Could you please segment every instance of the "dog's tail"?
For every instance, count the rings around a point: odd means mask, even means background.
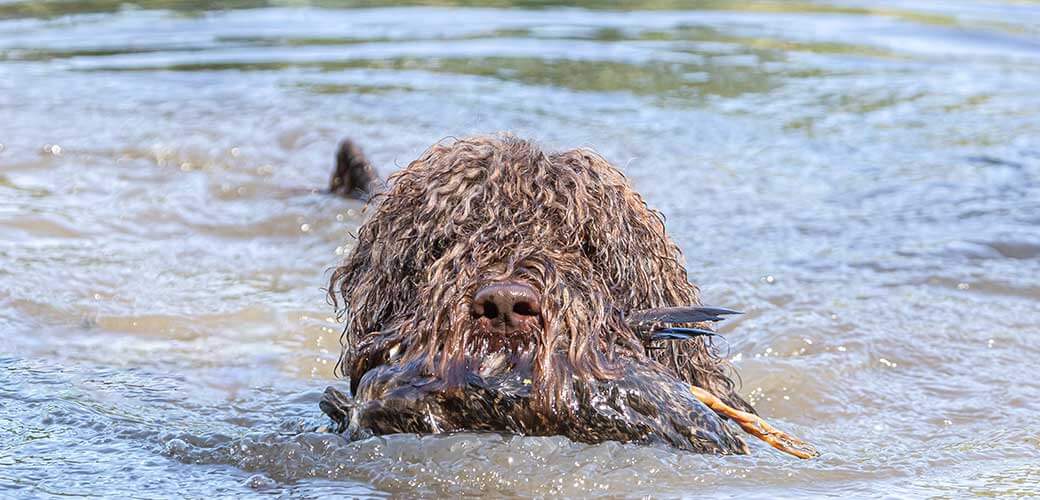
[[[346,197],[365,200],[382,191],[386,187],[384,183],[363,153],[359,146],[349,139],[345,139],[340,143],[336,156],[336,167],[330,180],[329,191],[334,194]]]

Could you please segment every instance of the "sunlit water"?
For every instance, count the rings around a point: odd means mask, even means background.
[[[521,3],[521,9],[443,7],[241,6],[240,10],[167,10],[157,1],[134,8],[114,2],[25,2],[0,4],[0,497],[54,495],[172,496],[445,494],[666,496],[710,493],[771,498],[779,495],[1040,496],[1040,5],[1031,2],[696,3],[662,2],[631,11]],[[316,401],[333,375],[340,328],[321,290],[360,220],[361,204],[322,195],[338,138],[353,136],[387,175],[441,137],[499,130],[531,136],[550,147],[593,146],[622,167],[651,204],[663,210],[708,303],[747,311],[723,327],[745,393],[770,420],[819,446],[822,458],[800,462],[756,443],[747,457],[698,456],[658,448],[493,435],[393,436],[348,443],[337,436],[305,431],[323,423]]]

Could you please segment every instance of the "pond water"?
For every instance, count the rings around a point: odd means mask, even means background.
[[[579,7],[536,1],[387,6],[375,3],[239,2],[143,2],[75,1],[2,1],[0,9],[0,497],[102,495],[145,498],[273,495],[557,495],[897,496],[1040,496],[1040,49],[1040,4],[1033,2],[735,2],[717,1],[588,2]],[[802,462],[755,443],[749,457],[700,456],[651,447],[495,435],[389,436],[351,443],[309,430],[324,422],[316,403],[333,376],[340,329],[322,289],[360,221],[362,204],[322,195],[338,139],[354,137],[386,175],[442,137],[502,130],[533,137],[551,149],[591,145],[621,167],[653,206],[661,209],[707,302],[747,312],[722,326],[744,393],[769,420],[820,447],[821,458]]]

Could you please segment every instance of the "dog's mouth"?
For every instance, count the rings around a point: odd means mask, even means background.
[[[417,337],[406,321],[364,338],[359,343],[363,370],[351,372],[351,390],[356,394],[362,391],[368,370],[381,366],[422,367],[414,375],[424,380],[443,379],[446,387],[462,384],[467,376],[482,377],[490,385],[505,381],[511,386],[514,379],[524,381],[526,386],[545,384],[557,372],[568,378],[575,365],[569,356],[573,333],[558,331],[576,323],[584,326],[582,333],[600,340],[595,348],[605,354],[616,377],[624,375],[627,363],[645,364],[644,356],[654,359],[653,353],[673,343],[688,341],[697,337],[717,335],[713,331],[699,326],[722,320],[726,315],[738,313],[729,309],[697,306],[655,308],[621,311],[608,300],[588,301],[611,311],[597,318],[587,312],[593,308],[584,302],[570,301],[570,307],[584,310],[578,314],[562,309],[552,293],[544,294],[537,282],[520,277],[499,277],[470,286],[461,308],[454,310],[465,319],[455,325],[459,330],[443,335],[451,340],[430,354],[410,352],[411,339]],[[657,370],[661,376],[680,377],[662,364]]]

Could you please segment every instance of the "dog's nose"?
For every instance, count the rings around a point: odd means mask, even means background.
[[[484,317],[496,322],[500,322],[508,326],[516,326],[524,321],[538,317],[541,311],[539,297],[535,290],[529,285],[519,282],[502,282],[482,286],[474,296],[472,310],[474,317]]]

